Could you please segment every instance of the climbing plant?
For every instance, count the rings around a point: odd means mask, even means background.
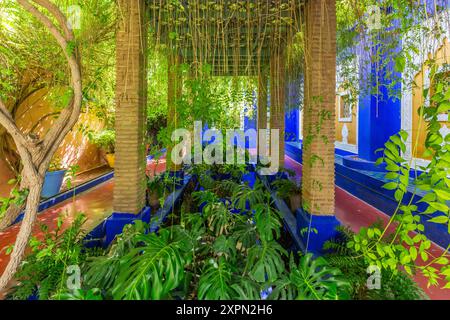
[[[384,185],[384,189],[391,190],[398,205],[386,227],[375,226],[363,229],[350,240],[347,246],[365,258],[368,264],[396,273],[402,268],[411,275],[420,273],[428,279],[429,285],[441,285],[445,288],[450,288],[449,247],[448,245],[441,256],[434,256],[431,248],[432,244],[425,234],[427,223],[443,224],[450,234],[449,211],[450,189],[450,136],[442,133],[439,117],[447,113],[450,108],[448,82],[444,77],[438,77],[437,71],[441,63],[432,56],[424,57],[424,65],[418,65],[413,57],[420,55],[428,44],[443,41],[443,36],[450,23],[448,8],[448,3],[439,0],[418,2],[404,1],[351,1],[341,0],[339,5],[349,10],[351,19],[340,15],[341,26],[339,40],[341,51],[341,58],[349,60],[354,58],[354,54],[345,55],[360,42],[364,43],[358,53],[376,66],[369,74],[375,74],[375,79],[362,79],[360,89],[373,95],[378,99],[398,99],[405,89],[417,87],[413,76],[406,77],[402,76],[406,70],[410,75],[415,74],[422,68],[429,68],[428,78],[435,88],[423,88],[424,100],[419,109],[419,128],[426,128],[427,134],[424,142],[426,151],[421,157],[431,159],[428,165],[418,167],[412,159],[406,157],[408,144],[413,146],[412,154],[416,156],[420,131],[409,133],[403,130],[386,142],[385,148],[377,151],[383,153],[377,164],[385,164],[388,172],[385,177],[389,182]],[[373,30],[368,27],[367,23],[371,17],[366,15],[369,5],[379,8],[381,13],[378,27]],[[378,87],[378,76],[387,79],[388,87]],[[344,71],[343,77],[348,77],[355,71]],[[426,194],[417,202],[419,194]],[[380,94],[383,90],[387,95]]]

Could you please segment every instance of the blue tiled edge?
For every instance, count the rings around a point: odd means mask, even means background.
[[[97,247],[107,248],[119,233],[121,234],[125,225],[130,224],[137,220],[140,220],[150,224],[150,232],[157,232],[163,222],[164,223],[167,219],[168,215],[173,211],[175,206],[178,205],[184,192],[192,177],[186,175],[184,178],[184,183],[182,187],[177,189],[166,198],[164,205],[161,209],[159,209],[152,217],[150,208],[146,207],[139,214],[119,213],[114,213],[104,220],[85,237],[84,242],[84,246],[88,248]]]
[[[42,201],[39,206],[38,211],[40,213],[69,199],[80,194],[101,184],[112,179],[114,176],[114,171],[111,172],[89,181],[83,184],[57,195],[56,196]],[[23,211],[17,218],[11,225],[11,226],[18,223],[22,221],[24,216]],[[147,161],[152,160],[154,156],[147,156]],[[159,152],[162,154],[167,150],[165,148]]]
[[[378,165],[377,166],[375,162],[367,161],[360,159],[355,159],[354,156],[344,156],[343,159],[343,165],[350,168],[360,170],[367,171],[382,172],[386,172],[386,164]]]
[[[176,188],[174,192],[169,195],[165,201],[164,206],[160,209],[158,211],[152,219],[150,226],[150,232],[157,232],[162,224],[166,221],[171,212],[174,210],[175,206],[179,204],[186,188],[192,179],[192,176],[187,175],[185,176],[183,175],[184,179],[183,184],[180,188]]]
[[[271,189],[269,180],[265,177],[260,176],[260,178],[271,194],[272,199],[276,208],[282,215],[285,227],[290,234],[294,242],[297,249],[303,252],[310,252],[316,255],[323,254],[323,246],[326,241],[336,238],[340,233],[335,229],[341,224],[334,216],[312,216],[301,209],[296,211],[296,216],[293,214],[283,199],[279,198],[274,190]],[[310,231],[309,242],[308,241],[308,230]],[[311,230],[317,230],[317,234]],[[305,229],[307,232],[300,232]]]
[[[111,180],[114,176],[114,171],[111,172],[97,178],[87,182],[74,188],[64,192],[52,198],[47,199],[40,203],[38,210],[39,214],[46,210],[69,199],[97,186],[107,181]],[[23,211],[14,222],[13,225],[22,221],[24,216]]]
[[[103,229],[105,233],[104,238],[102,245],[104,247],[108,247],[113,240],[114,240],[117,235],[122,233],[125,226],[132,223],[137,220],[140,220],[146,223],[150,222],[151,213],[151,209],[149,207],[145,207],[139,214],[113,213],[110,217],[105,220],[104,229]]]
[[[336,185],[350,193],[356,197],[378,209],[389,216],[392,216],[396,209],[398,204],[394,197],[394,192],[383,188],[383,186],[386,182],[376,178],[375,171],[372,176],[357,170],[349,168],[337,161],[336,164]],[[421,222],[425,225],[426,236],[441,247],[446,248],[450,242],[450,235],[447,230],[447,225],[431,223],[427,220],[434,217],[442,214],[438,212],[431,215],[421,215]],[[297,162],[302,163],[302,152],[300,144],[290,144],[286,143],[286,154]],[[421,212],[426,211],[427,204],[419,202],[425,194],[415,194],[412,204],[417,205]],[[414,194],[410,190],[405,195],[404,202],[409,203]]]

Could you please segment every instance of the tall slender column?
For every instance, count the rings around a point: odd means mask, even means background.
[[[147,63],[146,52],[147,46],[145,0],[119,0],[118,5],[120,12],[119,28],[117,33],[116,62],[116,150],[115,173],[114,202],[114,212],[138,214],[145,207],[145,199],[146,183],[145,179],[146,159],[144,138],[147,88]]]
[[[270,63],[270,90],[271,94],[270,117],[270,129],[279,129],[280,136],[279,139],[279,163],[280,167],[284,167],[285,159],[285,75],[285,65],[284,52],[280,47],[276,47],[271,54]]]

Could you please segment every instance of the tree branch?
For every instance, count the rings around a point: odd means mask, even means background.
[[[43,146],[31,148],[31,155],[25,147],[27,141],[24,139],[23,134],[18,135],[15,128],[17,128],[10,114],[3,112],[6,110],[2,102],[0,116],[0,123],[4,122],[8,126],[12,133],[16,135],[18,149],[23,157],[23,177],[26,181],[25,184],[31,189],[27,200],[25,216],[15,243],[8,265],[0,278],[0,291],[6,287],[18,269],[23,258],[37,213],[43,183],[44,175],[54,154],[64,138],[77,122],[81,110],[82,100],[82,91],[81,70],[74,41],[74,37],[72,31],[67,28],[66,19],[60,10],[48,0],[34,0],[34,2],[46,9],[57,19],[64,31],[64,37],[58,30],[51,20],[28,1],[24,0],[17,0],[20,5],[46,26],[61,48],[71,70],[71,80],[74,95],[70,103],[44,138]],[[73,50],[67,50],[70,42],[73,46]]]
[[[30,152],[35,150],[28,142],[26,138],[16,125],[14,120],[1,99],[0,100],[0,123],[12,137],[20,155],[24,159],[31,161],[32,159]]]

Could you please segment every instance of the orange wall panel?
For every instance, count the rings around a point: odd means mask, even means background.
[[[424,75],[427,74],[427,66],[423,66],[422,70],[415,76],[415,85],[413,89],[412,116],[412,143],[413,157],[430,160],[430,158],[423,157],[425,150],[425,144],[427,133],[427,124],[419,114],[419,110],[424,103],[425,103],[423,94],[424,86]],[[450,44],[447,38],[444,43],[437,51],[434,57],[438,65],[450,64]],[[446,125],[450,127],[450,122],[442,122],[442,126]]]
[[[342,131],[344,124],[346,124],[349,131],[348,139],[348,143],[352,145],[357,145],[357,125],[358,121],[357,114],[355,108],[353,108],[352,112],[353,116],[351,122],[340,122],[339,119],[339,99],[341,98],[338,94],[336,97],[336,116],[335,120],[336,130],[336,141],[338,142],[342,142],[343,138],[342,137]]]
[[[66,136],[57,152],[57,156],[62,160],[62,164],[66,167],[73,165],[79,165],[79,172],[85,171],[103,165],[104,161],[98,148],[90,143],[80,130],[81,125],[89,125],[89,128],[96,131],[102,129],[104,125],[102,120],[91,114],[83,113],[74,129]],[[16,122],[18,126],[22,131],[27,133],[32,129],[35,124],[40,122],[32,132],[42,137],[50,129],[56,119],[57,115],[51,115],[56,111],[48,97],[48,92],[45,88],[36,92],[26,99],[19,107],[16,114]],[[12,175],[9,169],[0,155],[0,195],[2,190],[7,181]]]

